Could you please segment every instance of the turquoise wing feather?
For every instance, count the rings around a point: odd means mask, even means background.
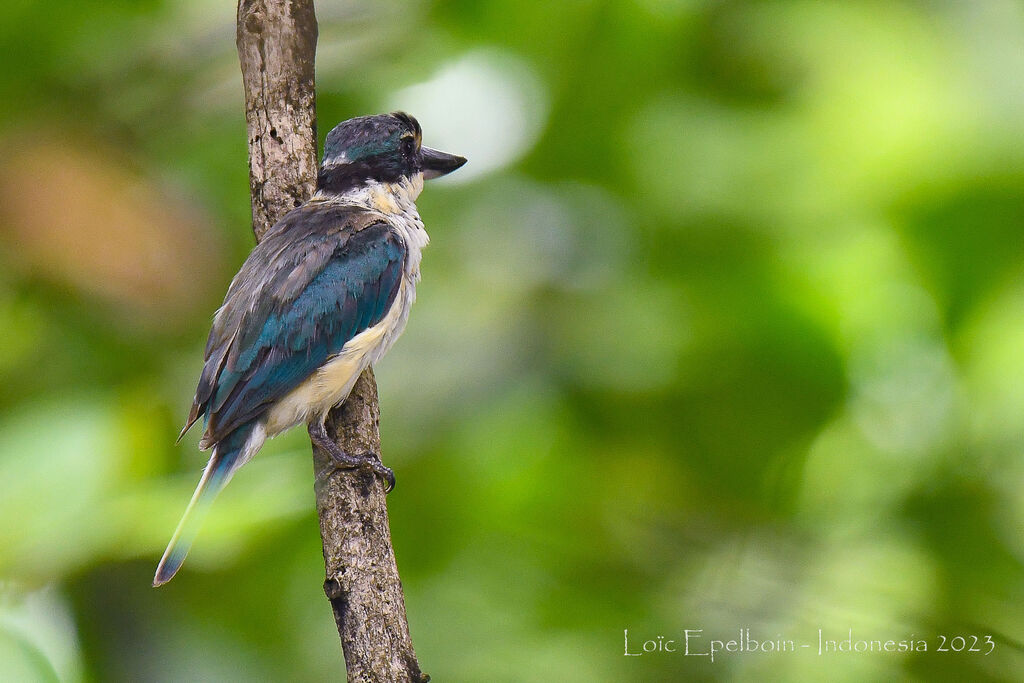
[[[273,403],[295,388],[360,332],[378,323],[388,312],[399,290],[406,252],[403,240],[384,222],[367,223],[366,217],[354,212],[351,207],[330,207],[294,222],[303,235],[288,231],[287,217],[256,247],[234,281],[214,324],[207,347],[206,360],[186,429],[200,417],[206,417],[207,427],[201,445],[212,446],[239,427],[262,415]]]

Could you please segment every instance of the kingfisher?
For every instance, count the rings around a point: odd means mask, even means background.
[[[387,492],[394,487],[394,475],[375,454],[346,454],[326,433],[324,422],[330,409],[346,400],[359,375],[382,358],[405,329],[420,277],[421,252],[429,240],[415,204],[426,180],[449,174],[466,163],[466,158],[422,146],[422,129],[414,117],[402,112],[353,118],[340,123],[327,134],[314,196],[275,223],[242,264],[213,320],[194,401],[179,439],[202,417],[206,426],[198,447],[213,451],[191,500],[155,572],[154,587],[168,582],[180,568],[210,505],[238,469],[259,451],[266,439],[304,422],[313,444],[326,451],[340,468],[370,468],[385,480]]]

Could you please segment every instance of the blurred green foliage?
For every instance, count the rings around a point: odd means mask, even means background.
[[[401,107],[422,119],[426,143],[467,155],[471,164],[450,180],[430,184],[419,205],[432,236],[417,306],[405,336],[379,368],[384,455],[399,477],[389,508],[414,640],[423,666],[437,681],[1020,680],[1024,677],[1024,238],[1024,10],[1018,2],[643,0],[514,3],[513,2],[319,2],[319,136],[343,118]],[[209,318],[251,243],[243,107],[230,2],[15,0],[0,4],[0,141],[0,680],[338,680],[343,660],[325,599],[308,442],[299,432],[272,441],[222,495],[182,574],[163,590],[149,588],[153,568],[204,464],[194,435],[173,444],[197,378]],[[766,654],[624,656],[624,629],[637,641],[704,628],[704,638],[816,639],[927,639],[928,653]],[[991,654],[935,652],[939,635],[993,635]]]

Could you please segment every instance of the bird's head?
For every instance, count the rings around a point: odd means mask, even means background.
[[[465,158],[422,146],[422,130],[415,118],[401,111],[389,114],[358,117],[341,122],[328,133],[325,143],[324,154],[318,177],[317,189],[326,193],[343,194],[363,187],[371,183],[419,185],[420,181],[445,175],[459,168],[467,162]]]

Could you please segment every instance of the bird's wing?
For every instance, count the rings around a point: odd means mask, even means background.
[[[271,404],[295,388],[358,333],[378,323],[390,309],[399,289],[406,253],[405,243],[391,227],[373,214],[353,207],[310,204],[294,210],[275,226],[250,255],[230,287],[224,303],[216,316],[206,349],[205,364],[184,432],[202,415],[208,419],[202,447],[217,443],[238,427],[260,415]]]

